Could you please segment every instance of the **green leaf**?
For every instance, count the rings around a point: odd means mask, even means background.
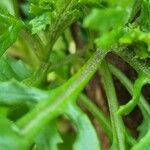
[[[122,36],[124,35],[125,31],[122,29],[115,29],[110,32],[106,33],[102,36],[96,39],[95,42],[97,46],[97,47],[108,50],[119,45],[119,41]]]
[[[99,51],[97,51],[81,69],[71,78],[64,84],[58,88],[50,92],[49,95],[48,99],[37,104],[35,108],[18,121],[17,124],[21,129],[22,134],[27,135],[31,136],[29,137],[33,137],[36,135],[40,128],[47,124],[49,121],[55,118],[59,115],[63,113],[65,111],[65,107],[70,101],[70,100],[74,101],[83,89],[95,72],[99,65],[99,64],[105,56],[107,52]]]
[[[2,56],[7,49],[15,42],[18,36],[19,31],[20,31],[23,26],[23,22],[22,22],[18,20],[14,17],[9,14],[5,13],[4,11],[0,10],[0,21],[1,21],[7,24],[8,27],[6,32],[5,32],[1,35],[0,36],[0,56]]]
[[[18,79],[19,77],[18,76],[14,71],[8,62],[5,58],[0,58],[0,81],[7,81],[13,78]]]
[[[28,77],[31,73],[31,72],[27,67],[21,60],[19,61],[14,60],[2,57],[0,59],[0,81],[7,81],[13,78],[17,80],[22,80]]]
[[[87,116],[77,107],[75,103],[70,103],[66,109],[66,112],[67,114],[75,125],[76,125],[77,131],[77,136],[75,142],[73,146],[73,150],[84,150],[82,149],[91,150],[100,150],[100,145],[98,139],[98,138],[95,131],[93,126]]]
[[[35,103],[39,101],[47,99],[48,95],[47,92],[45,92],[41,90],[39,90],[35,88],[30,88],[20,83],[17,83],[19,82],[12,80],[14,81],[6,82],[1,82],[0,85],[0,105],[11,105],[9,106],[13,105],[25,103],[30,102]]]
[[[150,129],[145,136],[134,146],[133,147],[131,150],[143,150],[141,149],[145,150],[149,150],[150,136]]]
[[[17,130],[17,127],[9,120],[8,119],[1,116],[0,117],[0,129],[1,127],[0,134],[0,146],[1,150],[8,150],[6,149],[13,150],[17,150],[22,149],[20,150],[25,150],[29,149],[29,141],[22,136],[18,134],[15,130]]]
[[[150,1],[148,0],[143,0],[142,5],[140,19],[140,27],[142,31],[146,32],[150,32]]]
[[[109,4],[107,5],[112,6],[120,6],[124,8],[130,8],[132,5],[133,1],[131,0],[124,0],[118,1],[114,0],[110,0],[106,2]]]
[[[46,29],[47,26],[51,24],[53,15],[51,12],[48,12],[44,13],[40,16],[36,17],[30,21],[30,25],[32,25],[32,34],[36,34]]]
[[[138,128],[139,133],[139,137],[138,138],[140,139],[145,136],[149,129],[150,125],[149,118],[145,119],[144,119],[140,126]]]
[[[143,106],[141,110],[142,110],[143,117],[143,121],[142,122],[138,127],[139,134],[138,138],[139,140],[145,136],[149,130],[150,127],[149,114]],[[139,103],[140,108],[141,107],[141,103]],[[146,103],[148,107],[149,109],[149,105]]]
[[[100,4],[102,0],[79,0],[79,3],[84,4]]]
[[[128,22],[130,11],[125,7],[121,7],[117,6],[119,7],[110,7],[103,9],[93,9],[89,16],[86,17],[84,21],[84,26],[94,30],[97,31],[98,31],[96,40],[95,41],[97,47],[108,50],[118,45],[119,43],[119,39],[123,36],[125,31],[124,27],[127,22]]]
[[[126,28],[126,31],[124,35],[120,38],[119,42],[120,44],[133,45],[134,47],[134,51],[136,52],[136,56],[141,59],[145,59],[144,58],[150,57],[150,33],[144,32],[139,29],[139,27],[135,28],[131,27],[132,28],[128,27],[130,28]]]
[[[53,0],[49,1],[50,0],[40,0],[34,1],[32,0],[30,4],[30,14],[34,15],[35,16],[42,15],[44,13],[48,12],[52,12],[54,10],[55,4]]]
[[[137,13],[138,14],[141,9],[141,5],[143,1],[144,0],[134,0],[132,7],[132,10],[129,21],[130,22],[134,21],[135,19],[139,19],[137,18],[136,17]]]
[[[7,9],[7,13],[8,12],[13,15],[15,14],[13,5],[13,1],[11,0],[1,0],[0,3],[0,9],[2,9],[6,11]]]
[[[8,61],[8,65],[10,65],[13,70],[17,75],[19,78],[18,79],[22,81],[23,80],[29,77],[30,75],[31,77],[32,72],[31,68],[28,68],[30,67],[21,60],[9,59],[5,60]]]
[[[58,144],[59,144],[63,142],[61,137],[56,127],[56,125],[53,121],[52,123],[48,125],[41,131],[36,140],[36,142],[37,150],[58,150],[58,146],[57,148]]]
[[[123,25],[127,22],[128,17],[127,16],[128,12],[122,8],[120,7],[116,7],[118,8],[114,8],[98,9],[93,9],[93,10],[89,16],[84,20],[84,26],[87,27],[91,28],[95,30],[97,30],[101,33],[103,33],[107,32],[111,29],[113,28],[117,28]]]
[[[0,35],[0,44],[1,42],[0,47],[0,55],[1,57],[4,53],[16,40],[17,39],[18,27],[14,26],[10,26],[7,31],[8,32],[4,33],[1,37]]]

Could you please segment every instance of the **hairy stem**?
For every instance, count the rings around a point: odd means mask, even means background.
[[[146,60],[142,60],[137,58],[134,52],[130,50],[125,47],[121,47],[120,49],[117,49],[113,51],[115,53],[120,56],[123,60],[130,64],[130,66],[132,66],[138,73],[147,75],[148,78],[150,75],[150,63]]]
[[[20,129],[20,131],[23,135],[28,136],[29,139],[35,136],[38,132],[42,128],[51,120],[57,117],[62,112],[68,101],[70,102],[71,99],[69,97],[72,95],[74,95],[72,99],[72,100],[76,99],[76,98],[83,89],[93,75],[94,74],[103,58],[105,57],[106,53],[102,53],[102,52],[98,50],[80,70],[69,80],[57,90],[53,93],[52,91],[52,94],[49,99],[46,100],[41,102],[30,112],[22,118],[18,120],[16,124]],[[60,91],[61,88],[61,93]]]

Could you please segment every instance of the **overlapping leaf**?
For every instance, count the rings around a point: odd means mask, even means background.
[[[52,23],[53,14],[51,12],[48,12],[44,13],[38,17],[35,17],[32,21],[31,19],[30,23],[32,26],[32,33],[35,34],[40,32],[46,29],[46,27]]]
[[[141,58],[142,59],[146,59],[144,58],[150,57],[150,33],[148,32],[149,33],[141,31],[139,28],[128,28],[123,36],[119,39],[119,43],[122,44],[130,45],[134,46],[134,50],[136,53],[137,57]]]
[[[56,27],[60,26],[59,22],[62,22],[63,24],[61,26],[63,30],[62,31],[74,21],[78,18],[82,16],[82,12],[81,11],[83,7],[83,5],[95,3],[98,4],[101,2],[98,0],[90,1],[92,0],[87,1],[81,0],[63,0],[61,1],[57,0],[55,1],[39,0],[37,1],[31,1],[30,7],[30,11],[33,16],[36,15],[36,18],[32,18],[34,19],[30,21],[30,23],[32,26],[32,30],[33,34],[39,33],[40,31],[44,31],[47,26],[50,26],[49,30],[51,31],[49,32],[54,32],[54,30],[58,30]],[[38,2],[38,6],[37,4]],[[54,29],[55,28],[57,29]]]
[[[30,102],[35,103],[39,101],[44,100],[48,98],[48,96],[47,92],[42,91],[34,88],[29,88],[20,83],[19,83],[16,81],[11,81],[7,82],[1,82],[0,85],[0,105],[6,105],[10,106],[24,103]]]
[[[86,114],[83,113],[76,105],[76,104],[71,103],[70,105],[69,103],[67,110],[66,108],[66,113],[67,113],[74,124],[76,125],[77,129],[77,136],[75,142],[73,146],[73,150],[82,150],[84,149],[89,150],[93,149],[94,150],[100,150],[100,145],[95,131],[90,121],[86,115]]]
[[[90,28],[94,30],[99,31],[98,37],[96,40],[96,42],[97,46],[106,49],[108,49],[113,45],[117,43],[118,43],[119,38],[124,34],[124,30],[123,28],[124,26],[127,22],[129,18],[130,11],[128,11],[128,8],[120,7],[109,7],[111,8],[99,9],[94,9],[91,13],[84,21],[84,26]]]
[[[29,68],[20,60],[21,61],[12,60],[7,58],[1,57],[0,60],[0,79],[1,83],[3,81],[7,81],[11,79],[15,79],[20,81],[30,76],[28,75],[31,75],[31,72]]]
[[[105,52],[103,53],[99,51],[97,51],[93,57],[89,60],[85,66],[79,70],[77,74],[76,74],[69,80],[63,85],[57,89],[50,91],[48,95],[48,99],[40,102],[36,106],[33,110],[26,115],[17,122],[17,126],[21,128],[21,132],[25,135],[31,137],[31,138],[35,136],[41,127],[45,126],[48,122],[57,117],[57,116],[66,112],[66,108],[67,104],[71,101],[75,101],[77,97],[81,91],[85,86],[96,70],[98,66],[98,65],[106,54]],[[90,133],[93,134],[94,139],[96,138],[93,129],[91,129],[90,124],[86,117],[81,115],[81,120],[78,122],[82,124],[81,126],[82,128],[84,127],[83,135],[85,134],[84,133],[89,135]],[[86,121],[89,126],[90,132],[86,132],[85,127],[82,123],[83,120]],[[97,144],[95,145],[97,148],[98,143],[94,140],[93,142],[92,140],[92,144]],[[81,146],[79,141],[78,141],[75,147]],[[84,142],[85,142],[82,136],[80,137],[79,135],[79,139]]]
[[[94,9],[91,14],[87,17],[84,23],[86,27],[90,27],[91,28],[99,31],[99,32],[104,34],[104,33],[109,31],[113,28],[118,28],[120,26],[124,25],[127,20],[127,16],[125,10],[122,8],[107,8],[105,9]]]
[[[61,137],[56,127],[56,124],[54,123],[50,123],[52,124],[47,125],[40,133],[37,138],[36,141],[37,150],[58,150],[58,144],[62,143],[63,142]]]
[[[15,14],[14,9],[13,3],[12,0],[1,0],[0,3],[0,9],[1,9],[8,12],[13,15]]]
[[[133,147],[131,150],[139,150],[144,149],[145,150],[149,150],[150,136],[150,131],[148,131],[146,135],[138,142],[139,143],[134,146]]]
[[[150,1],[148,0],[143,0],[141,11],[140,20],[140,26],[142,31],[146,32],[150,32]]]
[[[16,128],[17,130],[17,128],[11,121],[6,118],[2,116],[0,116],[0,128],[3,130],[0,130],[0,146],[2,150],[10,149],[11,150],[15,150],[20,149],[25,150],[29,149],[29,141],[26,139],[25,139],[14,130],[12,130],[12,127]]]
[[[0,22],[2,22],[6,24],[7,26],[7,31],[2,34],[1,36],[0,34],[0,56],[2,56],[5,52],[16,40],[18,36],[19,31],[20,31],[23,26],[23,22],[18,20],[14,17],[9,14],[4,12],[5,11],[0,10]]]
[[[130,9],[131,2],[126,2],[126,4],[125,5],[125,1],[112,1],[108,2],[111,7],[107,7],[103,6],[104,7],[100,8],[93,9],[91,13],[85,18],[84,22],[84,26],[92,29],[96,31],[98,31],[97,37],[95,41],[96,45],[101,48],[104,49],[109,49],[112,47],[117,45],[118,44],[118,40],[124,35],[125,29],[124,31],[124,26],[128,21],[130,14],[131,10]]]

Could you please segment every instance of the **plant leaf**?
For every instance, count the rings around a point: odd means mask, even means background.
[[[7,150],[5,149],[13,150],[17,150],[22,149],[20,150],[25,150],[29,149],[29,141],[28,141],[23,137],[17,133],[17,132],[12,129],[13,126],[14,129],[18,129],[17,128],[11,121],[6,118],[2,116],[0,116],[0,128],[3,130],[0,130],[0,146],[2,150]]]
[[[32,71],[27,64],[26,64],[21,60],[10,59],[6,59],[7,62],[8,60],[8,65],[10,65],[13,70],[17,75],[18,76],[18,80],[22,80],[21,81],[29,77],[30,75],[31,77]]]
[[[13,6],[13,1],[11,0],[1,0],[0,3],[0,9],[2,9],[8,12],[13,15],[15,14]]]
[[[0,105],[14,105],[22,103],[31,102],[35,103],[42,100],[47,99],[48,95],[47,92],[45,92],[41,90],[39,90],[35,88],[30,88],[14,80],[13,80],[9,82],[1,82],[0,85]]]
[[[7,31],[3,33],[0,37],[0,56],[2,56],[7,49],[15,42],[18,36],[19,31],[20,31],[24,24],[19,20],[18,20],[14,17],[9,14],[6,13],[1,10],[0,11],[0,21],[1,21],[7,24],[8,26]]]
[[[77,107],[75,103],[70,103],[66,109],[66,112],[67,114],[75,125],[76,125],[77,129],[77,135],[76,140],[73,146],[73,150],[84,150],[82,149],[91,150],[100,150],[100,146],[99,143],[98,138],[95,131],[93,126],[87,116]]]
[[[112,48],[117,46],[119,42],[118,42],[121,37],[123,36],[125,31],[124,30],[119,28],[120,29],[115,29],[110,32],[106,33],[102,36],[96,39],[95,42],[98,48],[99,46],[100,48],[108,50]]]
[[[149,150],[150,136],[150,129],[147,134],[134,146],[133,147],[131,150],[143,150],[141,149],[145,150]]]
[[[138,138],[139,140],[143,138],[148,132],[150,127],[149,115],[148,115],[147,111],[144,110],[146,109],[141,109],[142,111],[143,116],[143,120],[141,124],[139,125],[141,126],[138,126],[139,135]],[[149,105],[148,106],[149,108]]]
[[[108,7],[110,8],[101,9],[95,8],[97,9],[93,9],[89,16],[86,17],[84,21],[84,26],[92,29],[96,31],[98,31],[97,37],[95,41],[96,45],[101,48],[107,50],[112,48],[112,46],[117,46],[115,45],[119,43],[119,39],[124,35],[124,26],[127,22],[129,18],[130,11],[125,7]]]
[[[138,138],[140,139],[145,136],[143,135],[147,135],[145,134],[147,133],[150,126],[150,123],[148,119],[144,119],[140,126],[138,128],[139,133],[139,137]]]
[[[22,80],[28,77],[31,73],[30,71],[21,60],[19,61],[12,60],[7,58],[1,57],[0,60],[0,81],[7,81],[13,78],[17,80]]]
[[[61,137],[56,127],[56,124],[54,122],[50,122],[52,123],[48,125],[41,131],[36,140],[37,150],[58,150],[57,146],[58,144],[63,142]]]
[[[150,32],[150,1],[148,0],[143,0],[142,5],[141,11],[140,22],[140,26],[142,31],[146,32]]]
[[[34,109],[19,120],[17,121],[17,125],[22,129],[21,132],[26,135],[27,134],[31,136],[32,137],[34,137],[39,129],[44,125],[45,125],[51,120],[55,118],[59,115],[63,113],[65,111],[64,109],[68,102],[70,102],[70,99],[75,100],[90,79],[92,77],[100,63],[107,53],[107,52],[102,51],[98,50],[80,70],[71,78],[64,84],[60,87],[56,89],[49,92],[49,96],[48,99],[37,104],[35,108]],[[40,121],[40,125],[39,123]],[[38,123],[38,127],[37,125]]]
[[[13,78],[18,79],[19,78],[18,75],[17,75],[9,64],[7,60],[4,58],[0,58],[0,81],[8,81],[8,80]]]
[[[124,25],[126,23],[127,19],[126,11],[122,8],[109,8],[105,9],[93,9],[91,13],[84,21],[84,26],[89,27],[95,30],[97,30],[101,33],[103,33],[107,32],[111,29],[114,28],[118,28],[120,26]]]
[[[36,17],[30,21],[30,25],[32,25],[32,34],[35,34],[40,32],[41,31],[45,30],[47,26],[51,24],[52,20],[52,18],[53,14],[51,12],[47,12],[45,13],[44,13],[41,15],[37,17]]]
[[[150,57],[150,33],[148,32],[144,32],[139,29],[139,27],[137,28],[128,28],[125,33],[120,39],[120,41],[119,39],[120,44],[132,45],[134,46],[134,50],[136,54],[137,57],[141,59],[146,59],[144,58]]]

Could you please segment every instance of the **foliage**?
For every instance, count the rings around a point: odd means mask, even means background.
[[[150,51],[150,0],[58,0],[29,0],[24,3],[18,0],[1,0],[0,5],[0,114],[0,149],[5,150],[17,150],[21,149],[26,150],[32,149],[43,150],[51,150],[66,149],[81,150],[85,149],[90,150],[100,150],[103,141],[99,139],[94,126],[82,106],[78,105],[77,100],[84,105],[98,122],[103,129],[111,143],[109,149],[122,150],[134,149],[133,150],[149,149],[150,140],[150,131],[149,126],[150,110],[149,105],[141,94],[141,90],[144,85],[150,82],[150,67],[149,63]],[[100,74],[108,103],[110,115],[105,114],[82,92],[97,70]],[[136,140],[126,127],[123,121],[123,115],[128,115],[133,109],[138,104],[143,116],[143,123],[138,128],[139,132],[139,136]],[[108,63],[106,57],[110,52],[119,56],[137,71],[138,77],[134,84],[115,66]],[[112,75],[116,76],[121,83],[129,92],[133,97],[126,105],[120,106],[113,80]],[[75,38],[71,29],[74,24],[78,24],[79,30]],[[67,132],[71,126],[73,133]],[[63,123],[64,118],[70,123]],[[83,42],[83,46],[80,46],[80,42]]]

